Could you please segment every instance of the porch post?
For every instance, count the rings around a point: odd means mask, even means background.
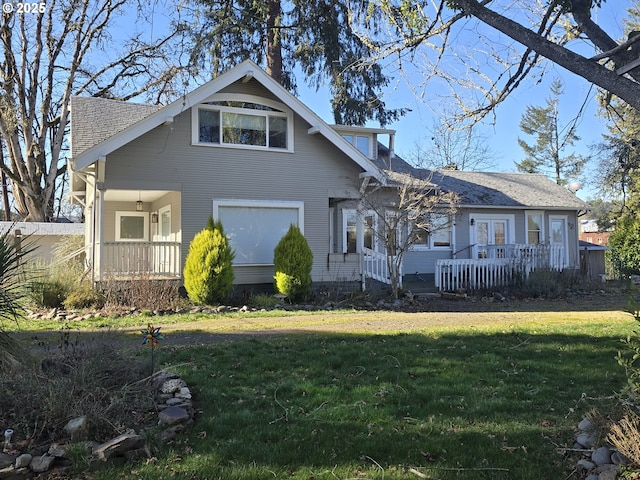
[[[361,290],[364,291],[366,290],[366,279],[364,261],[364,227],[362,201],[359,199],[356,211],[356,250],[359,255],[359,265],[361,280]]]

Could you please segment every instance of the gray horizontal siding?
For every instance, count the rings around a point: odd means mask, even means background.
[[[158,127],[108,156],[106,165],[105,184],[107,189],[140,187],[145,189],[170,188],[180,191],[181,219],[184,261],[189,243],[196,233],[206,226],[207,220],[211,214],[214,199],[282,200],[304,202],[304,231],[314,256],[312,279],[319,281],[327,277],[326,260],[329,250],[328,202],[329,190],[354,196],[357,188],[356,182],[361,169],[322,136],[307,134],[308,124],[297,116],[294,121],[295,137],[294,143],[295,153],[191,145],[191,113],[187,110],[174,119],[174,124]],[[238,267],[236,273],[236,283],[262,283],[272,281],[273,272],[264,267],[253,270],[247,267]]]

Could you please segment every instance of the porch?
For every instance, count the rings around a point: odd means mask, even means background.
[[[103,242],[101,249],[102,260],[101,265],[101,272],[116,279],[130,279],[136,277],[148,277],[154,279],[166,279],[181,278],[181,269],[180,242],[163,241],[143,242],[131,242],[120,241],[116,242]]]
[[[445,259],[436,261],[435,278],[435,285],[438,291],[454,291],[460,289],[467,289],[474,290],[511,285],[518,279],[526,279],[531,272],[539,268],[548,268],[561,271],[568,265],[565,250],[561,245],[535,244],[512,244],[510,245],[494,245],[482,247],[481,258],[473,259]]]

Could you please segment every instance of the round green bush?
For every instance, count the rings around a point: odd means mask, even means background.
[[[305,237],[297,226],[291,225],[287,233],[282,238],[274,250],[274,262],[275,268],[274,285],[277,292],[286,295],[290,300],[295,302],[303,300],[308,296],[311,290],[311,273],[313,261],[313,255]]]
[[[212,305],[222,303],[228,300],[231,294],[233,286],[234,272],[232,263],[235,255],[229,244],[228,239],[225,235],[220,221],[215,222],[210,218],[208,226],[196,235],[190,245],[188,254],[185,262],[184,275],[185,288],[190,299],[195,302]]]

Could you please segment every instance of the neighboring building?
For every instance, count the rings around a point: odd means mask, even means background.
[[[87,256],[94,281],[147,274],[165,278],[179,278],[191,239],[205,226],[210,215],[221,220],[235,250],[235,282],[241,285],[271,284],[273,280],[273,248],[292,223],[299,226],[314,253],[312,278],[315,283],[335,282],[363,284],[366,278],[386,279],[368,269],[373,256],[384,262],[387,248],[375,243],[372,229],[379,228],[375,212],[362,212],[361,192],[388,183],[390,170],[423,177],[429,172],[412,168],[393,153],[394,130],[329,125],[250,61],[246,61],[165,107],[153,107],[97,98],[73,98],[71,105],[71,199],[85,208]],[[569,191],[540,175],[450,171],[434,173],[431,181],[441,189],[458,192],[462,200],[456,219],[447,219],[448,227],[428,236],[404,258],[404,274],[424,274],[437,278],[450,261],[464,259],[477,264],[500,263],[512,255],[530,254],[544,244],[554,268],[579,269],[578,236],[579,216],[589,207]],[[389,149],[379,142],[388,139]]]
[[[12,222],[0,221],[0,234],[8,234],[13,237],[15,242],[20,245],[34,249],[27,257],[30,261],[34,261],[45,266],[50,264],[54,256],[54,252],[56,245],[67,237],[73,235],[84,235],[85,225],[80,223],[56,223],[34,222]]]

